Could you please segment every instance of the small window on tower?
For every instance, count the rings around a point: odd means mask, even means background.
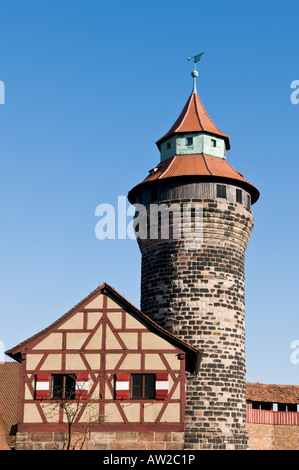
[[[226,186],[224,185],[217,185],[217,197],[222,198],[226,198]]]
[[[236,189],[236,200],[237,202],[242,204],[242,190],[238,189]]]
[[[186,138],[186,145],[189,146],[193,145],[193,137],[190,137]]]
[[[216,140],[215,139],[211,139],[211,147],[216,147],[217,143],[216,145]]]
[[[167,142],[167,149],[168,151],[171,147],[171,142]]]
[[[251,206],[251,196],[249,195],[247,195],[247,209],[250,210]]]

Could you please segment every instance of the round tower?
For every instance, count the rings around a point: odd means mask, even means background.
[[[253,217],[251,206],[259,197],[259,191],[227,162],[226,154],[230,147],[229,137],[218,129],[205,110],[196,90],[195,81],[198,74],[193,72],[194,83],[193,90],[179,117],[169,131],[156,142],[161,155],[161,161],[152,169],[144,180],[130,191],[128,197],[131,204],[140,204],[137,215],[139,226],[142,219],[138,219],[142,205],[146,207],[146,229],[142,231],[138,225],[136,232],[142,256],[141,283],[141,310],[160,325],[201,351],[202,359],[198,372],[187,375],[186,390],[185,449],[247,449],[248,443],[246,427],[244,297],[244,260],[245,252],[253,227]],[[168,230],[164,230],[165,213],[169,223]]]

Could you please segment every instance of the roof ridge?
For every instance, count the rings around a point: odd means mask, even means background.
[[[166,172],[167,171],[168,171],[174,163],[175,159],[176,159],[177,155],[174,155],[171,159],[168,165],[166,165],[165,169],[162,171],[158,178],[159,180]]]
[[[207,113],[202,102],[201,101],[198,94],[197,93],[193,93],[195,94],[195,99],[194,99],[196,111],[197,119],[198,117],[199,124],[202,128],[203,130],[204,128],[202,124],[199,112],[198,105],[196,97],[197,95],[197,97],[200,102],[205,113],[207,114]]]
[[[178,131],[185,121],[186,118],[189,112],[190,107],[192,100],[192,98],[195,93],[191,93],[191,94],[184,108],[183,109],[181,115],[184,112],[186,105],[187,107],[182,120],[181,121],[179,125],[176,129],[174,129],[176,133]],[[180,118],[181,117],[177,118],[180,119]]]
[[[207,112],[203,103],[200,98],[198,94],[196,92],[196,95],[203,109],[203,110],[207,117],[215,127],[221,135],[225,135],[224,134],[214,122],[210,116]],[[197,110],[197,101],[195,98],[195,102],[196,108]],[[204,128],[200,120],[201,127],[204,129]]]
[[[208,171],[211,175],[212,176],[214,176],[212,172],[209,167],[205,157],[205,154],[203,153],[201,154],[205,163],[206,167]]]

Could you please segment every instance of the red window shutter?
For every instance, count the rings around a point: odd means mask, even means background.
[[[49,399],[50,397],[50,373],[39,373],[36,375],[35,390],[35,398],[38,399]]]
[[[168,373],[156,373],[155,393],[155,398],[158,399],[166,399],[168,396]]]
[[[86,399],[88,396],[89,382],[89,374],[87,373],[77,373],[76,376],[76,384],[75,395],[75,399]]]
[[[115,377],[115,398],[118,399],[129,399],[130,397],[130,374],[128,373],[117,373]]]

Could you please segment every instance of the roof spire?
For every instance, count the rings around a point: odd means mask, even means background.
[[[188,58],[189,62],[191,60],[193,60],[194,64],[194,69],[191,74],[191,75],[193,78],[193,88],[192,93],[197,93],[196,86],[196,79],[198,76],[198,72],[196,69],[196,63],[201,60],[200,59],[203,54],[203,52],[199,54],[190,58]]]
[[[193,86],[192,93],[197,93],[196,84],[196,79],[198,76],[198,71],[194,69],[191,74],[191,75],[193,78]]]

